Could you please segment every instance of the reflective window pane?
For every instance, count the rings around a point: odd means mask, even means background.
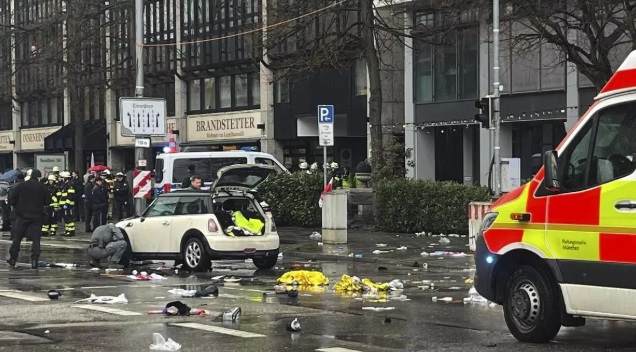
[[[243,107],[248,105],[248,74],[240,74],[235,76],[235,107]]]
[[[207,110],[211,110],[216,109],[215,78],[208,78],[204,80],[204,90],[205,88],[204,97],[205,101],[204,102],[204,108]]]
[[[194,80],[189,82],[188,90],[189,94],[189,111],[196,111],[201,110],[201,99],[200,95],[201,93],[200,80]]]

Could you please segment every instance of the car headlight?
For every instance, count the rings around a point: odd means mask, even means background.
[[[484,217],[481,225],[479,231],[478,236],[482,236],[484,232],[490,228],[498,216],[498,212],[490,212],[492,213],[487,213]]]

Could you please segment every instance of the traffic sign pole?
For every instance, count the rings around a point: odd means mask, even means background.
[[[318,105],[318,129],[319,145],[323,147],[323,162],[324,184],[326,186],[328,182],[327,171],[328,171],[327,156],[327,147],[334,145],[334,105]]]
[[[144,0],[135,0],[135,7],[136,57],[136,97],[143,97],[144,89],[144,69],[143,48],[141,45],[143,42],[143,22]],[[145,160],[145,149],[137,146],[138,144],[137,140],[141,136],[135,136],[135,166],[136,170],[144,171],[147,167],[141,166],[141,160]],[[134,198],[135,208],[135,214],[140,217],[146,209],[146,198]]]

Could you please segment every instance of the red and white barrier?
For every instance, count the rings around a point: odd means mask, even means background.
[[[133,185],[133,198],[150,198],[151,194],[152,186],[151,171],[146,171],[134,170]]]
[[[476,239],[485,214],[492,203],[488,202],[469,202],[468,213],[469,239],[469,247],[471,251],[475,251],[476,247]]]

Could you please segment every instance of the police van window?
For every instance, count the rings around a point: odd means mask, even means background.
[[[173,169],[173,183],[179,183],[183,182],[185,178],[190,176],[188,169],[189,165],[194,165],[194,174],[198,175],[202,177],[203,182],[213,182],[216,178],[218,170],[223,167],[236,164],[247,164],[247,158],[243,157],[231,158],[225,157],[223,158],[183,158],[174,160]]]
[[[280,173],[284,172],[283,171],[278,164],[271,159],[259,157],[256,157],[255,159],[255,163],[258,164],[263,164],[267,165],[274,166],[277,168],[277,172]]]
[[[600,112],[594,119],[589,121],[580,133],[580,137],[570,150],[562,166],[564,177],[563,185],[566,190],[575,191],[600,185],[626,176],[634,172],[636,165],[636,137],[636,104],[630,103],[610,107]],[[594,121],[596,125],[592,128]]]
[[[163,172],[164,160],[162,159],[157,159],[155,165],[155,182],[160,183],[163,181]]]

